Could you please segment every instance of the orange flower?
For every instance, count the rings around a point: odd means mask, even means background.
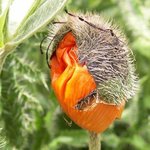
[[[124,101],[119,105],[113,105],[102,102],[96,103],[96,99],[94,96],[92,102],[86,106],[85,105],[85,109],[81,110],[75,107],[78,103],[80,101],[90,94],[90,93],[96,89],[96,85],[95,81],[93,77],[89,72],[86,65],[85,64],[81,64],[79,63],[77,55],[78,51],[75,38],[71,32],[68,32],[60,42],[57,49],[53,54],[50,61],[51,71],[52,86],[54,90],[60,104],[66,114],[77,124],[81,127],[90,131],[99,132],[101,132],[105,130],[116,118],[120,118],[125,103]]]

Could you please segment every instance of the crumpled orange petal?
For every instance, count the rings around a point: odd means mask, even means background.
[[[70,32],[68,33],[67,33],[59,44],[57,49],[52,56],[50,63],[51,68],[51,72],[52,86],[60,104],[66,114],[77,124],[81,127],[90,131],[99,132],[101,132],[105,130],[116,118],[120,118],[122,112],[124,107],[124,102],[118,106],[114,105],[111,105],[103,103],[99,103],[94,107],[91,109],[84,111],[75,109],[75,106],[77,103],[79,101],[96,89],[96,84],[93,77],[92,76],[88,71],[86,65],[80,65],[78,61],[77,54],[77,48],[75,39],[72,33]]]

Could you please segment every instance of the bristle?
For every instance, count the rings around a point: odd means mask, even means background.
[[[51,48],[55,50],[59,42],[67,32],[71,31],[74,35],[76,39],[78,50],[78,57],[80,64],[86,64],[89,71],[94,78],[96,82],[99,96],[102,101],[109,103],[120,104],[124,100],[131,98],[136,93],[137,89],[137,78],[135,75],[135,71],[132,60],[132,52],[128,47],[124,38],[119,32],[119,31],[106,21],[100,16],[96,14],[92,14],[88,13],[89,14],[76,14],[76,16],[79,16],[88,22],[89,24],[83,21],[77,17],[73,17],[69,16],[58,20],[66,23],[59,25],[55,25],[55,29],[53,30],[53,34],[58,36],[57,37],[52,44]],[[89,25],[90,23],[95,26]]]

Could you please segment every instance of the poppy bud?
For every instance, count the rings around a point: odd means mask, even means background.
[[[110,24],[105,22],[100,16],[95,14],[75,15],[68,13],[69,14],[67,18],[59,19],[59,24],[55,24],[53,30],[54,38],[50,47],[53,53],[50,60],[51,72],[52,86],[61,106],[66,114],[76,123],[83,128],[90,130],[88,131],[100,132],[104,131],[115,119],[120,117],[126,101],[130,98],[135,94],[137,88],[137,84],[136,77],[134,73],[134,69],[131,58],[131,50],[129,50],[125,41],[121,36],[118,31],[113,28]]]

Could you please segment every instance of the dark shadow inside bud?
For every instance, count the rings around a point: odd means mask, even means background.
[[[88,95],[84,98],[78,101],[79,102],[75,105],[75,109],[82,111],[85,111],[90,109],[96,106],[97,102],[96,104],[97,100],[96,99],[97,95],[96,97],[97,93],[95,89],[94,91],[93,91]]]

